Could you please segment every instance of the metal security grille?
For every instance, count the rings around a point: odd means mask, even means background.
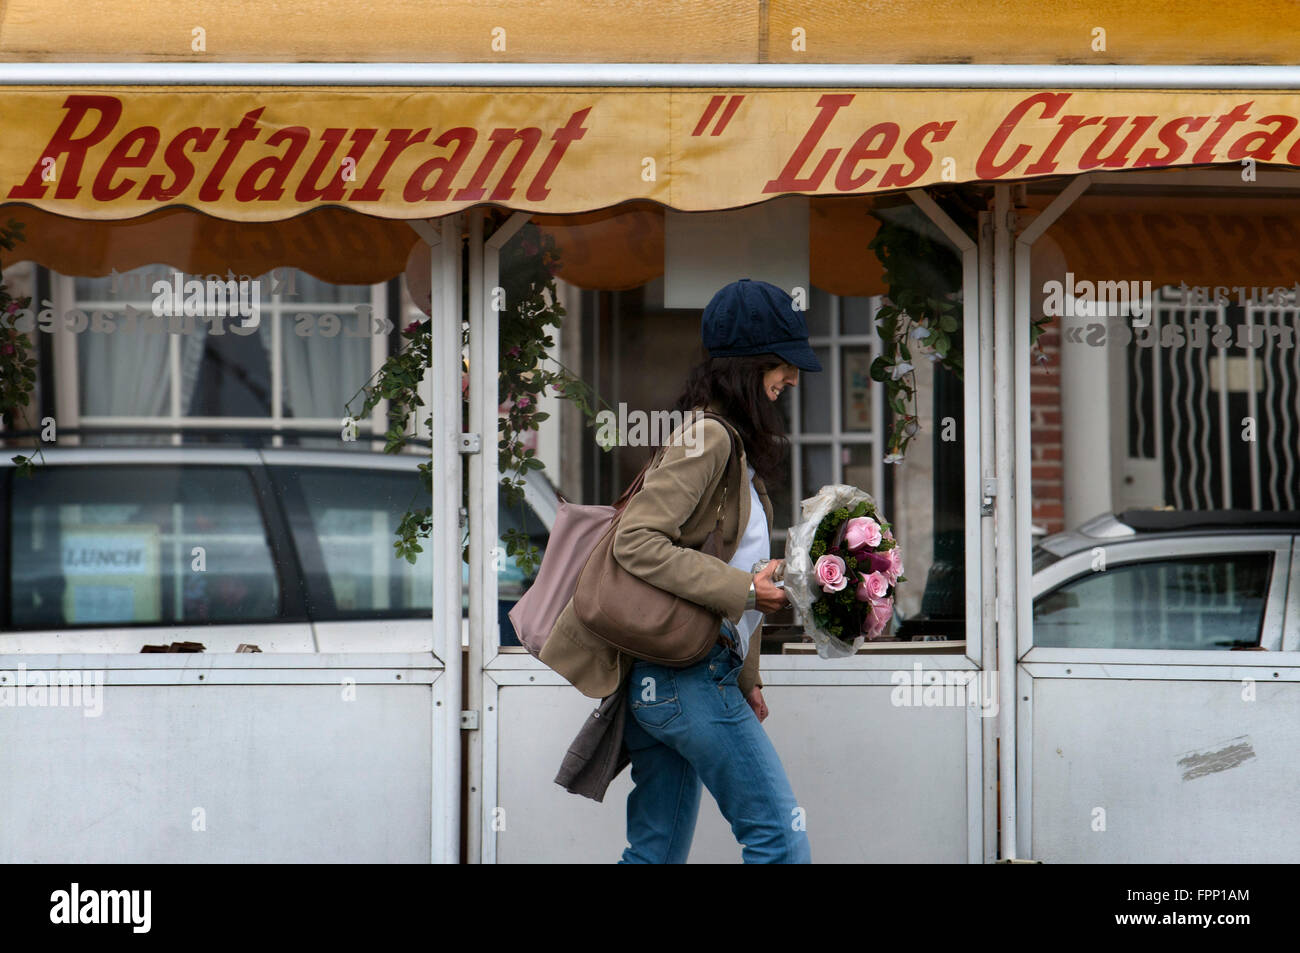
[[[1163,503],[1181,509],[1215,509],[1294,510],[1300,502],[1300,314],[1293,291],[1271,297],[1234,292],[1229,302],[1199,304],[1177,288],[1168,286],[1157,291],[1149,330],[1136,329],[1125,353],[1128,382],[1128,456],[1135,461],[1153,461],[1163,478]]]

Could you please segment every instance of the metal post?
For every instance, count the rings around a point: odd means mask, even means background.
[[[962,514],[965,574],[966,655],[982,668],[987,668],[993,659],[992,651],[984,654],[983,637],[984,621],[980,612],[983,602],[983,571],[976,582],[976,564],[983,568],[986,556],[980,549],[980,534],[984,521],[980,517],[980,500],[982,496],[982,447],[978,438],[984,416],[980,402],[980,363],[971,359],[979,345],[979,247],[935,201],[925,189],[915,189],[906,193],[956,247],[962,257],[962,354],[966,372],[962,377],[963,426],[962,431],[962,484],[964,488]],[[983,768],[971,769],[967,781],[971,826],[967,857],[971,863],[979,863],[984,854],[982,831],[984,814]],[[978,746],[971,746],[981,754],[977,761],[982,766],[993,742],[991,733],[985,727],[990,719],[979,719],[982,727]]]
[[[483,713],[483,668],[498,652],[498,590],[493,549],[498,545],[497,494],[499,477],[497,447],[499,395],[499,257],[501,248],[531,217],[530,213],[516,212],[484,243],[482,235],[482,210],[477,210],[477,230],[471,218],[471,347],[470,352],[471,426],[480,436],[482,451],[470,457],[470,567],[469,710],[479,712],[480,724],[488,722]],[[469,850],[471,862],[495,862],[496,840],[492,825],[495,802],[484,795],[495,790],[496,764],[488,763],[495,755],[496,745],[487,743],[482,730],[469,731],[470,768],[470,827]]]
[[[1016,858],[1015,706],[1007,702],[1015,700],[1016,643],[1016,562],[1015,541],[1017,488],[1015,478],[1015,345],[1013,324],[1011,234],[1008,218],[1011,214],[1010,185],[996,185],[994,190],[993,239],[994,250],[995,420],[996,493],[997,628],[999,697],[1001,701],[998,717],[999,737],[1000,838],[1002,860]]]
[[[968,370],[974,364],[979,370],[979,444],[981,503],[986,488],[992,488],[995,475],[994,417],[993,304],[993,268],[992,225],[990,213],[986,211],[979,216],[979,252],[978,361],[965,358]],[[998,673],[996,633],[995,525],[993,515],[994,498],[989,494],[989,514],[984,515],[982,505],[980,522],[981,624],[982,669]],[[994,719],[986,717],[983,721],[985,750],[985,862],[992,861],[997,858],[997,733]],[[1014,704],[1014,698],[1003,695],[1000,683],[997,690],[1000,707]]]
[[[1017,768],[1022,768],[1027,790],[1032,768],[1028,734],[1022,741],[1018,737],[1020,699],[1015,695],[1018,658],[1030,649],[1032,641],[1031,472],[1029,331],[1032,318],[1031,269],[1032,246],[1092,183],[1090,175],[1076,177],[1015,239],[1014,262],[1009,244],[1013,236],[1013,211],[1008,200],[1002,212],[997,211],[995,188],[994,239],[997,274],[994,305],[1009,306],[1010,313],[998,312],[996,371],[1001,386],[1005,378],[1013,403],[1004,404],[1001,389],[998,393],[997,433],[999,478],[998,523],[999,620],[1009,619],[1007,626],[998,625],[1000,681],[1005,689],[1000,715],[1010,719],[1010,734],[1002,734],[1000,777],[1011,776],[1011,787],[1003,780],[1003,859],[1014,858],[1016,848],[1032,850],[1031,812],[1018,801]],[[1001,494],[1003,471],[1003,429],[1015,427],[1008,444],[1009,466],[1014,467],[1014,500],[1004,501]],[[1003,602],[1002,580],[1008,583],[1013,614],[1007,616]],[[1003,542],[1010,546],[1008,557],[1014,574],[1004,577]],[[1014,355],[1010,365],[1003,358],[1004,354]],[[1007,243],[999,253],[999,238]]]
[[[477,208],[469,210],[469,353],[470,431],[480,434],[481,445],[495,447],[497,396],[496,324],[494,316],[488,329],[483,268],[483,230],[485,209]],[[495,530],[495,506],[490,514],[492,526],[488,526],[487,500],[495,501],[495,488],[485,489],[485,481],[494,480],[496,467],[485,466],[485,459],[496,460],[495,454],[481,452],[469,456],[469,489],[468,512],[469,542],[469,632],[466,710],[480,712],[483,692],[481,683],[483,630],[490,619],[495,620],[495,610],[488,614],[485,604],[490,554],[484,550],[494,544]],[[483,773],[481,734],[471,729],[468,735],[468,789],[465,802],[468,820],[467,858],[470,863],[479,863],[481,850],[482,777]],[[491,421],[491,430],[485,433],[486,421]]]
[[[435,811],[432,827],[432,862],[458,864],[460,856],[461,756],[460,732],[461,688],[460,535],[461,471],[459,435],[461,429],[460,348],[462,313],[460,270],[461,216],[457,213],[418,230],[432,246],[431,346],[430,363],[426,373],[431,383],[432,506],[433,651],[443,662],[443,673],[434,687],[433,736],[433,784]]]

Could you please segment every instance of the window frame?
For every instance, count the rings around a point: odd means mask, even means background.
[[[803,486],[803,457],[806,447],[830,447],[833,483],[843,483],[843,451],[850,446],[861,445],[870,447],[873,452],[872,484],[868,492],[887,509],[885,497],[884,420],[885,393],[883,383],[872,381],[872,428],[865,431],[846,431],[843,427],[843,397],[842,393],[843,353],[846,348],[867,347],[873,361],[880,353],[880,340],[877,334],[843,333],[842,326],[844,297],[819,288],[829,302],[828,333],[809,336],[809,345],[813,348],[827,348],[830,366],[823,368],[830,381],[831,402],[828,429],[823,432],[804,433],[802,417],[804,397],[800,387],[791,388],[790,423],[791,511],[789,515],[791,525],[800,521],[800,502],[814,492]],[[884,297],[867,295],[873,326]],[[778,539],[783,547],[788,535],[787,529],[774,529],[772,534],[774,545]]]
[[[89,430],[97,428],[147,427],[168,430],[214,430],[264,428],[272,432],[283,428],[317,430],[327,435],[341,433],[342,409],[339,418],[288,417],[283,414],[284,361],[283,354],[284,319],[300,313],[330,313],[308,301],[286,301],[273,280],[269,284],[269,304],[262,312],[262,320],[271,321],[270,380],[272,402],[271,413],[267,417],[188,416],[180,405],[181,352],[179,335],[168,334],[168,364],[171,377],[167,412],[156,416],[102,416],[81,414],[79,348],[80,335],[67,332],[60,323],[55,339],[56,403],[59,419],[76,421],[76,426]],[[75,277],[43,269],[48,274],[55,313],[62,316],[72,310],[119,310],[132,299],[124,296],[118,300],[76,298]],[[380,401],[369,418],[358,421],[357,434],[378,435],[386,431],[387,401]],[[388,316],[390,290],[386,281],[370,285],[369,305],[374,316]],[[389,356],[389,335],[370,335],[370,370],[373,374]],[[182,445],[184,436],[178,432],[172,432],[171,444]],[[141,268],[164,267],[176,272],[174,267],[154,262]],[[283,438],[275,435],[271,446],[283,446]]]

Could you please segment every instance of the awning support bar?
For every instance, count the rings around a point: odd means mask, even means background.
[[[123,85],[340,86],[711,87],[915,89],[921,88],[1054,89],[1300,89],[1300,67],[1253,65],[923,64],[798,64],[526,63],[371,63],[45,62],[0,64],[0,85],[102,86]]]

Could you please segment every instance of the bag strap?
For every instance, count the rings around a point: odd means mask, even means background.
[[[645,475],[662,454],[662,449],[651,456],[643,466],[634,479],[623,492],[613,505],[616,510],[622,510],[630,500],[643,486]]]
[[[722,496],[718,507],[715,525],[713,532],[720,534],[723,520],[723,513],[725,506],[727,488],[729,481],[730,469],[737,465],[736,448],[736,434],[731,424],[724,418],[713,412],[705,411],[703,416],[715,419],[722,423],[728,434],[730,442],[730,451],[728,459],[728,473],[724,475]]]
[[[665,452],[666,447],[661,447],[646,463],[612,506],[617,510],[622,510],[636,493],[642,488],[646,474]],[[731,446],[728,461],[728,469],[736,464],[736,435],[734,429],[727,420],[714,412],[704,411],[703,416],[715,419],[722,423],[728,434]],[[728,480],[724,477],[722,498],[719,504],[714,531],[719,531],[722,523]]]

